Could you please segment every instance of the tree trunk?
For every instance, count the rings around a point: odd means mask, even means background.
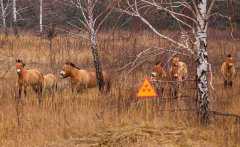
[[[1,12],[2,24],[5,35],[6,37],[8,35],[6,23],[6,11],[4,5],[4,1],[2,0],[0,0],[1,10]]]
[[[105,83],[104,83],[101,64],[99,57],[98,51],[97,49],[96,38],[96,34],[91,34],[91,47],[93,58],[95,68],[96,72],[97,85],[98,85],[100,91],[102,91]]]
[[[43,0],[40,0],[40,8],[39,21],[40,32],[42,33],[43,31]]]
[[[89,0],[88,3],[88,14],[89,30],[89,34],[91,47],[93,58],[95,68],[96,72],[96,74],[97,84],[100,91],[102,91],[104,87],[104,82],[102,70],[101,64],[98,52],[97,45],[97,40],[96,36],[97,38],[96,30],[94,28],[94,21],[93,17],[94,19],[93,12],[94,8],[93,1]]]
[[[13,22],[17,22],[17,15],[16,12],[17,14],[16,9],[16,0],[13,0]]]
[[[5,14],[4,4],[3,0],[0,1],[1,3],[0,2],[1,6],[1,11],[2,23],[3,27],[6,27],[6,23]]]
[[[17,15],[16,4],[16,0],[13,0],[13,31],[16,37],[17,36],[18,36],[17,22]]]
[[[196,40],[197,42],[197,54],[198,58],[197,67],[197,78],[198,98],[198,104],[199,114],[201,121],[201,123],[206,124],[207,124],[209,119],[208,108],[209,101],[208,99],[209,95],[208,90],[208,80],[207,76],[208,68],[208,61],[207,42],[207,21],[206,17],[207,9],[207,0],[199,0],[198,4],[199,14],[197,18],[198,23],[197,30]]]

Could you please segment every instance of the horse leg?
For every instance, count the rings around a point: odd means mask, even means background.
[[[174,96],[174,91],[175,93],[174,85],[171,85],[170,90],[171,100]]]
[[[226,88],[228,85],[228,81],[226,80],[224,80],[224,87]]]
[[[39,85],[38,88],[38,96],[39,106],[42,102],[43,93],[43,89],[42,85]]]
[[[233,85],[233,81],[231,79],[229,82],[229,86],[232,87]]]
[[[22,85],[19,85],[18,89],[18,93],[17,100],[20,100],[21,99],[22,89]]]
[[[87,89],[87,85],[80,85],[76,87],[77,94],[78,93],[82,93],[84,89],[86,90]]]
[[[71,85],[71,90],[73,94],[75,90],[73,89],[76,89],[72,86]]]
[[[71,89],[73,95],[77,90],[77,88],[76,84],[71,83]]]
[[[104,85],[104,93],[106,93],[110,92],[111,85],[110,81],[106,81]]]
[[[40,105],[42,101],[42,95],[43,89],[42,85],[35,85],[33,88],[35,92],[37,95],[38,100],[39,104]]]
[[[79,92],[79,86],[73,85],[71,88],[73,94],[75,94]]]
[[[58,89],[58,85],[56,83],[52,89],[52,105],[54,101],[54,98]]]
[[[58,89],[58,84],[55,84],[54,87],[54,91],[55,93]]]
[[[24,95],[26,98],[27,94],[27,87],[24,87]]]
[[[172,95],[174,99],[176,98],[178,89],[177,88],[177,83],[174,83],[172,89]]]
[[[109,91],[109,82],[105,82],[104,84],[104,88],[103,89],[104,93],[110,92]]]

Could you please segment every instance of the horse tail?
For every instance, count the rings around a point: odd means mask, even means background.
[[[58,83],[55,83],[54,88],[56,92],[58,89]]]

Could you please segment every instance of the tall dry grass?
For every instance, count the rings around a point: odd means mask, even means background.
[[[44,73],[52,72],[56,74],[60,71],[62,65],[65,61],[69,60],[84,68],[92,68],[92,56],[88,46],[88,42],[79,38],[73,38],[66,35],[56,37],[53,41],[54,63],[50,63],[49,45],[47,40],[31,35],[24,35],[19,38],[9,36],[8,38],[0,37],[0,48],[2,63],[0,67],[1,74],[9,71],[6,75],[0,82],[0,146],[12,147],[18,146],[29,147],[41,146],[52,147],[81,146],[85,147],[90,146],[147,146],[152,147],[157,146],[176,147],[197,146],[201,147],[206,146],[216,147],[223,146],[240,146],[239,137],[239,125],[234,118],[225,118],[218,116],[211,116],[211,124],[207,127],[200,126],[197,120],[196,111],[177,111],[180,109],[190,109],[195,107],[194,90],[195,83],[187,83],[187,90],[183,93],[192,97],[176,101],[152,99],[146,99],[138,100],[135,95],[140,83],[149,72],[151,65],[156,59],[153,59],[150,63],[138,68],[128,76],[123,73],[116,72],[116,70],[125,64],[134,59],[135,55],[147,47],[157,46],[165,48],[171,47],[168,43],[148,32],[129,32],[119,31],[114,33],[101,33],[99,36],[99,45],[101,57],[104,68],[111,69],[113,76],[113,82],[110,94],[104,95],[98,93],[97,89],[90,89],[80,93],[71,93],[68,80],[60,80],[60,88],[54,96],[45,93],[42,107],[38,106],[36,97],[34,93],[30,91],[22,100],[19,105],[15,99],[16,83],[17,77],[15,71],[15,58],[22,58],[26,63],[28,68],[37,68]],[[209,40],[209,58],[214,70],[214,83],[215,91],[211,90],[210,108],[217,111],[234,113],[240,115],[239,105],[240,105],[239,74],[234,82],[234,88],[230,89],[224,89],[222,80],[219,71],[220,64],[223,60],[225,49],[230,49],[231,53],[236,55],[240,44],[239,42],[227,39],[212,35]],[[192,58],[183,57],[183,60],[188,61],[189,65],[195,64],[190,62]],[[164,97],[168,97],[168,92],[166,92]],[[193,74],[195,70],[190,70]],[[165,57],[161,56],[160,60]]]

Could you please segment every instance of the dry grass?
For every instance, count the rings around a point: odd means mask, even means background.
[[[14,94],[16,82],[16,75],[14,67],[15,58],[22,58],[26,63],[28,68],[36,67],[44,73],[53,72],[57,74],[61,68],[62,63],[68,60],[72,61],[81,67],[89,68],[92,67],[92,58],[86,41],[78,38],[75,39],[68,36],[59,36],[53,40],[53,48],[55,59],[54,63],[49,63],[49,54],[48,41],[40,38],[29,35],[25,35],[17,38],[11,36],[7,39],[2,36],[0,38],[0,52],[3,60],[1,66],[0,75],[9,69],[9,71],[5,78],[0,80],[0,146],[13,147],[17,146],[32,147],[40,147],[44,146],[49,147],[81,146],[85,147],[90,146],[109,146],[116,147],[120,146],[151,147],[159,146],[168,147],[186,147],[191,146],[202,147],[209,146],[213,147],[226,146],[234,147],[239,146],[240,129],[234,118],[211,117],[211,124],[207,127],[201,127],[198,123],[195,112],[181,111],[159,111],[159,109],[166,110],[178,109],[183,107],[190,108],[194,105],[194,100],[189,98],[178,103],[169,101],[165,102],[155,100],[143,100],[137,101],[135,97],[135,93],[139,84],[148,73],[149,64],[139,68],[132,74],[126,77],[123,76],[119,73],[113,72],[114,80],[110,95],[100,95],[96,89],[91,89],[79,94],[71,93],[67,81],[61,81],[61,88],[54,97],[45,93],[42,107],[38,106],[36,97],[33,92],[29,92],[18,106]],[[134,58],[136,54],[145,48],[153,46],[169,47],[168,43],[156,37],[152,34],[148,32],[133,33],[129,32],[118,32],[114,34],[110,33],[102,33],[99,37],[99,46],[104,67],[105,68],[117,69]],[[231,52],[235,55],[240,46],[239,42],[220,39],[210,36],[209,47],[210,60],[214,68],[214,86],[217,91],[211,91],[210,105],[212,109],[225,112],[231,112],[240,115],[240,90],[239,75],[238,75],[233,89],[224,89],[222,80],[218,71],[219,67],[224,55],[223,50],[227,48],[232,48]],[[187,84],[191,89],[194,84]],[[184,58],[184,60],[190,61],[191,59]],[[187,90],[186,94],[191,93]]]

